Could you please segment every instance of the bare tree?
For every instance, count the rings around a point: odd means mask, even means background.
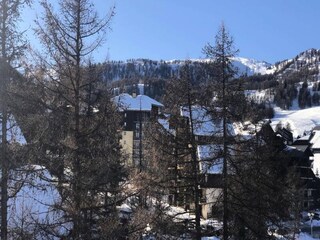
[[[199,160],[197,156],[197,147],[199,143],[196,136],[197,126],[201,120],[197,113],[201,97],[201,92],[193,85],[192,74],[189,63],[187,63],[181,68],[180,77],[172,80],[168,82],[166,87],[165,104],[169,118],[155,121],[151,129],[148,140],[149,152],[147,160],[151,168],[157,169],[150,172],[151,176],[155,179],[153,188],[162,194],[170,197],[169,203],[178,206],[183,206],[191,212],[195,214],[194,220],[196,232],[196,238],[201,240],[201,234],[200,219],[201,215],[200,196],[200,177]],[[171,229],[177,234],[183,225],[178,224]],[[165,217],[165,214],[160,215]]]
[[[7,239],[8,229],[7,221],[8,195],[9,164],[8,153],[8,141],[7,136],[8,124],[8,120],[10,117],[10,110],[8,104],[8,89],[13,77],[13,67],[16,66],[17,60],[21,57],[26,46],[23,37],[23,32],[19,32],[17,29],[17,24],[19,23],[21,11],[24,5],[29,4],[30,0],[15,0],[11,1],[3,0],[0,3],[0,42],[1,51],[0,49],[1,74],[0,78],[1,84],[1,114],[2,118],[1,125],[1,195],[1,239]]]
[[[42,225],[43,229],[54,235],[64,235],[77,239],[84,238],[89,239],[93,238],[101,225],[115,214],[119,191],[119,182],[123,181],[124,171],[119,143],[118,125],[119,119],[116,109],[112,102],[107,88],[99,79],[99,72],[90,60],[92,54],[102,44],[114,13],[114,6],[105,17],[99,18],[92,3],[88,0],[60,0],[58,12],[48,1],[44,0],[41,4],[44,10],[43,16],[36,20],[37,26],[36,33],[39,37],[43,45],[42,52],[35,53],[35,68],[28,69],[29,76],[38,89],[38,97],[35,101],[41,108],[32,112],[38,126],[36,132],[29,132],[30,142],[37,150],[35,152],[38,163],[45,166],[57,179],[57,188],[62,198],[53,207],[58,210],[64,212],[63,222],[71,224],[64,232],[57,232],[52,228]]]
[[[230,154],[228,149],[230,145],[230,135],[227,126],[231,119],[230,111],[232,104],[232,95],[234,91],[232,87],[232,81],[234,78],[236,72],[232,64],[232,59],[238,51],[234,49],[233,37],[232,39],[223,23],[220,27],[218,32],[215,37],[215,45],[207,44],[202,51],[212,60],[209,64],[209,78],[208,82],[211,87],[209,91],[209,95],[211,99],[215,98],[212,111],[213,112],[217,113],[217,107],[221,109],[220,113],[223,127],[223,160],[224,158],[223,165],[223,239],[229,239],[228,224],[228,218],[229,220],[228,211],[228,170]]]

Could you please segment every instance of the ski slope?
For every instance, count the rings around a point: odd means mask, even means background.
[[[275,130],[277,123],[282,123],[282,127],[286,127],[289,122],[294,138],[297,138],[298,136],[302,136],[307,133],[311,131],[315,126],[320,125],[320,106],[316,106],[318,107],[315,107],[304,109],[282,110],[281,108],[277,107],[274,108],[275,112],[275,116],[270,120],[272,121],[271,125]]]

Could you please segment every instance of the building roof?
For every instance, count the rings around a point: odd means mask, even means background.
[[[206,145],[199,145],[197,148],[198,158],[200,162],[201,173],[214,174],[221,174],[223,169],[223,158],[219,156],[222,150],[222,145],[217,145],[210,144]]]
[[[151,111],[152,107],[152,106],[163,107],[163,104],[162,104],[154,99],[150,98],[149,96],[143,95],[138,95],[134,97],[126,93],[117,96],[113,98],[114,102],[116,103],[120,110],[125,111],[125,110],[130,111]]]
[[[314,130],[313,133],[312,137],[310,141],[310,142],[312,145],[312,149],[320,149],[320,131],[318,130]]]
[[[192,106],[191,110],[193,122],[193,126],[194,134],[200,136],[210,136],[214,135],[218,136],[223,134],[223,123],[221,119],[213,119],[213,118],[209,113],[208,115],[207,109],[201,106]],[[190,113],[188,108],[186,107],[181,107],[180,111],[180,115],[188,118],[190,117]],[[235,135],[235,131],[233,125],[231,124],[227,124],[227,130],[230,136],[231,135]]]

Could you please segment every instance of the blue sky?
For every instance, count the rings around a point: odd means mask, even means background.
[[[112,60],[124,60],[134,58],[147,58],[157,60],[164,60],[194,58],[203,58],[202,49],[207,42],[213,43],[218,28],[223,21],[236,42],[234,46],[240,50],[239,56],[263,60],[272,63],[288,58],[292,58],[300,52],[310,48],[320,48],[320,16],[319,12],[320,6],[320,1],[316,0],[302,1],[298,0],[175,0],[93,0],[100,15],[104,14],[112,4],[116,4],[116,14],[112,23],[112,29],[108,35],[107,41],[94,57],[98,61],[102,61],[108,58]]]

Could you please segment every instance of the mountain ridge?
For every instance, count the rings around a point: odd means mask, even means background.
[[[200,76],[203,71],[203,66],[212,60],[205,58],[201,59],[194,59],[180,60],[176,59],[170,60],[163,60],[139,59],[131,59],[124,61],[108,61],[102,64],[103,70],[103,78],[108,81],[115,81],[123,79],[131,79],[138,78],[142,79],[149,78],[157,78],[168,79],[179,75],[180,68],[187,62],[190,62],[194,71],[195,76],[199,75]],[[251,76],[259,74],[262,75],[272,73],[271,67],[273,66],[265,61],[259,61],[254,59],[241,57],[234,57],[232,61],[234,65],[238,70],[238,76],[245,75]]]
[[[196,70],[195,75],[200,74],[199,68],[211,60],[207,58],[183,59],[159,60],[154,60],[142,58],[132,59],[124,61],[109,61],[102,63],[103,67],[103,74],[105,79],[109,81],[115,81],[123,79],[127,79],[138,78],[142,79],[149,78],[158,78],[167,79],[179,75],[179,70],[186,62],[190,62]],[[248,76],[272,74],[279,76],[286,74],[291,74],[303,70],[313,71],[314,75],[319,73],[320,57],[320,50],[318,49],[312,48],[301,52],[292,58],[286,59],[279,61],[274,64],[271,64],[265,61],[242,57],[237,56],[232,59],[234,65],[239,71],[238,76],[244,75]]]

